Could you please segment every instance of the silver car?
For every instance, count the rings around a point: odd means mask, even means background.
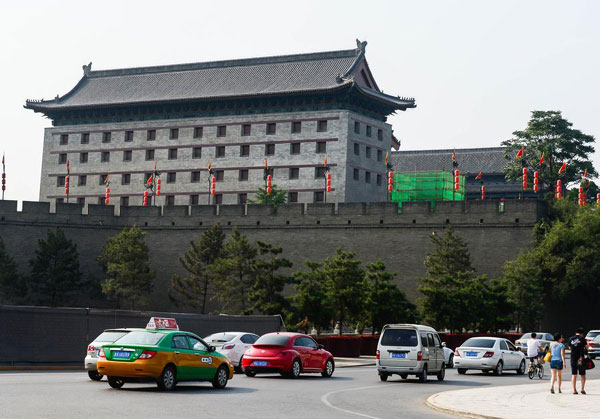
[[[511,342],[504,338],[486,337],[474,337],[468,339],[459,347],[455,351],[454,364],[459,374],[464,374],[469,370],[480,370],[487,373],[493,371],[495,375],[502,375],[504,370],[515,370],[519,376],[525,373],[526,367],[525,354],[514,346]]]
[[[143,329],[129,329],[121,328],[119,329],[108,329],[103,332],[92,342],[88,345],[87,352],[84,362],[85,369],[87,370],[89,378],[95,381],[100,381],[104,375],[99,374],[96,367],[99,352],[103,345],[113,343],[120,338],[131,331],[136,330],[145,330]]]
[[[589,341],[588,351],[590,359],[594,359],[598,356],[600,356],[600,334],[594,337],[593,340]]]
[[[539,340],[541,347],[541,352],[546,352],[550,345],[554,340],[553,335],[549,333],[540,332],[536,332],[536,340]],[[531,339],[531,333],[526,333],[517,340],[515,342],[516,347],[524,353],[527,354],[527,341]]]
[[[260,337],[254,333],[242,332],[218,332],[204,338],[205,342],[215,346],[216,350],[224,355],[226,355],[234,366],[237,372],[241,372],[241,361],[244,354],[256,341]]]

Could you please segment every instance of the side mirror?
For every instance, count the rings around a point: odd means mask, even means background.
[[[210,352],[215,352],[216,350],[215,346],[209,345],[208,350]]]
[[[444,347],[446,347],[446,342],[442,342],[441,346]]]
[[[318,349],[324,349],[324,345],[320,344],[318,344]]]

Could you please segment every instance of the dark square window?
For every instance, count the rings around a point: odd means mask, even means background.
[[[289,179],[298,179],[299,177],[299,168],[289,168]]]
[[[250,152],[250,146],[248,145],[243,145],[241,146],[240,147],[240,156],[249,156]]]
[[[326,142],[324,141],[318,141],[320,142],[316,142],[316,153],[326,153]]]
[[[360,145],[358,143],[354,143],[354,154],[356,155],[360,155]]]
[[[379,149],[377,151],[377,161],[382,161],[383,159],[383,151]]]
[[[103,174],[99,176],[99,185],[104,185],[106,182],[108,175],[109,174]]]
[[[225,137],[226,135],[226,128],[228,128],[224,125],[222,126],[218,126],[217,129],[217,137]]]
[[[269,135],[274,135],[276,132],[276,123],[267,123],[266,128],[266,134]]]
[[[167,183],[175,183],[176,181],[176,172],[168,172],[167,175]]]
[[[171,129],[170,130],[170,139],[178,139],[179,137],[179,129],[177,128],[173,128]]]
[[[106,197],[98,197],[98,205],[106,205],[105,198]]]
[[[129,197],[121,197],[120,200],[120,206],[123,207],[128,207],[129,205]]]
[[[173,160],[177,159],[177,148],[172,148],[168,150],[168,158],[169,160]]]
[[[216,194],[214,197],[214,203],[218,205],[221,205],[223,200],[223,195],[221,194]]]
[[[317,131],[320,132],[326,132],[327,130],[327,120],[319,120],[317,123]]]
[[[249,176],[249,172],[248,169],[242,169],[240,170],[239,171],[239,181],[248,181]]]
[[[266,144],[265,147],[265,155],[274,155],[275,153],[275,144]]]
[[[247,202],[247,193],[239,193],[238,196],[238,204],[246,204]]]
[[[300,154],[301,143],[291,143],[290,146],[290,154],[295,155]]]
[[[78,178],[78,186],[86,186],[87,182],[87,176],[85,175],[80,175]]]
[[[294,133],[300,133],[301,131],[302,124],[301,121],[293,121],[291,127],[291,132]]]
[[[324,202],[324,191],[315,191],[314,194],[314,202]]]
[[[89,140],[90,134],[88,133],[82,133],[81,136],[81,144],[89,144]]]
[[[251,125],[249,124],[243,124],[241,128],[241,135],[243,136],[247,136],[251,135]]]
[[[378,129],[377,137],[379,141],[382,141],[383,139],[383,131],[382,129]]]
[[[224,170],[215,170],[215,174],[216,180],[217,181],[219,182],[224,180]]]
[[[192,155],[193,159],[198,159],[202,157],[202,148],[200,147],[195,147],[194,146]]]
[[[83,206],[85,205],[85,199],[84,197],[81,197],[77,198],[77,201],[78,205]]]
[[[194,127],[193,136],[193,138],[198,139],[198,138],[202,138],[203,134],[203,127]]]
[[[366,135],[367,137],[371,137],[372,135],[372,130],[371,126],[367,125],[366,128]]]
[[[371,183],[371,173],[369,171],[365,171],[365,182],[367,183]]]
[[[156,140],[156,130],[148,130],[147,133],[147,141],[152,141]]]
[[[381,186],[382,184],[382,176],[381,174],[377,174],[376,181],[378,186]]]
[[[166,205],[169,206],[174,206],[175,204],[175,196],[173,195],[167,195],[165,201]]]
[[[88,153],[86,152],[82,152],[81,154],[80,152],[79,161],[81,163],[87,163],[88,161]]]
[[[216,149],[215,153],[215,157],[219,158],[225,156],[225,146],[217,146]]]
[[[198,194],[194,194],[189,196],[189,201],[190,205],[198,205],[199,201],[199,196]]]
[[[354,169],[353,172],[353,179],[358,181],[359,179],[359,171],[358,169]]]
[[[60,135],[60,145],[67,145],[68,143],[68,134],[64,134]]]
[[[200,171],[195,171],[191,172],[191,183],[196,183],[200,182]]]
[[[67,160],[67,155],[66,153],[62,153],[58,155],[60,156],[59,157],[58,162],[60,164],[66,164]]]
[[[325,167],[319,166],[320,167],[315,167],[315,178],[325,178]]]
[[[122,174],[121,184],[124,185],[129,185],[131,181],[131,175],[129,174]]]
[[[65,186],[65,176],[57,176],[57,187]]]
[[[125,150],[123,153],[123,161],[127,162],[132,161],[132,150]]]
[[[126,131],[125,134],[124,141],[127,142],[132,142],[134,137],[134,132],[132,131]]]
[[[365,154],[367,158],[371,158],[371,147],[367,146],[365,148]]]
[[[56,203],[64,203],[64,198],[56,198]]]
[[[155,150],[151,149],[150,150],[146,150],[145,157],[146,161],[149,161],[154,160],[155,154]]]
[[[103,132],[102,138],[102,142],[105,143],[110,143],[111,141],[111,132]]]
[[[298,201],[298,192],[288,192],[288,203],[297,203]]]
[[[356,134],[360,134],[360,123],[357,121],[355,121],[354,124],[354,131]]]
[[[109,162],[110,160],[110,152],[106,151],[105,152],[101,152],[101,162]]]

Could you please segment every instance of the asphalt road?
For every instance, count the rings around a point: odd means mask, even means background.
[[[397,376],[390,377],[387,382],[380,382],[375,367],[338,368],[330,380],[317,375],[305,375],[296,380],[282,378],[278,375],[264,375],[251,378],[237,374],[224,390],[214,390],[210,383],[183,383],[171,392],[159,392],[154,384],[127,384],[120,390],[111,389],[105,379],[101,382],[92,382],[84,372],[9,372],[0,374],[0,418],[80,418],[84,417],[103,418],[125,417],[136,418],[259,418],[393,418],[404,417],[415,418],[448,417],[427,407],[425,401],[429,395],[442,391],[481,386],[508,386],[538,382],[508,371],[501,378],[472,371],[462,376],[454,370],[448,370],[445,382],[438,382],[434,376],[426,383],[420,383],[415,379],[402,380]],[[588,372],[590,378],[600,378],[600,372],[596,369]],[[565,379],[570,380],[570,374],[565,372]]]

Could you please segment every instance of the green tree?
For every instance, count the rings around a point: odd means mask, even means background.
[[[221,303],[223,310],[227,310],[232,314],[246,314],[250,309],[250,305],[248,299],[248,293],[254,282],[253,266],[257,251],[248,241],[245,235],[242,235],[237,228],[234,228],[222,250],[221,257],[214,263],[215,271],[220,277],[216,283],[217,287],[216,295]]]
[[[22,275],[19,274],[16,263],[7,252],[2,238],[0,236],[0,302],[16,304],[23,303],[26,301],[27,285]]]
[[[297,271],[293,273],[293,278],[296,285],[296,293],[292,300],[297,316],[294,320],[301,320],[305,318],[315,327],[318,333],[322,330],[331,327],[331,323],[335,313],[331,299],[327,290],[327,278],[319,263],[315,262],[306,261],[307,271]]]
[[[279,257],[283,250],[282,248],[261,241],[257,241],[258,253],[261,257],[255,260],[253,268],[254,282],[249,292],[249,301],[252,303],[251,310],[264,314],[271,315],[281,314],[285,317],[289,309],[289,302],[282,294],[286,285],[292,282],[290,275],[278,272],[282,268],[292,268],[292,262],[285,258]]]
[[[57,306],[66,306],[74,304],[74,298],[80,294],[83,283],[79,264],[77,248],[75,244],[65,236],[63,229],[48,230],[46,240],[38,239],[38,247],[35,251],[35,257],[30,261],[31,271],[28,282],[32,302],[42,305]]]
[[[126,227],[117,235],[108,239],[102,249],[97,259],[103,270],[106,277],[102,283],[102,291],[110,299],[116,302],[118,308],[140,309],[148,304],[148,297],[152,290],[156,272],[149,267],[149,249],[145,241],[145,233],[137,226]]]
[[[504,171],[508,180],[521,180],[523,166],[540,171],[540,181],[545,189],[555,185],[559,176],[558,171],[561,165],[566,162],[566,173],[561,176],[565,185],[580,181],[586,168],[589,176],[593,177],[597,175],[589,158],[594,152],[594,137],[572,128],[573,124],[564,118],[560,111],[532,111],[532,117],[524,131],[514,131],[512,138],[501,143],[507,147],[505,155],[508,161]],[[523,158],[515,159],[515,155],[521,147],[525,148]],[[539,164],[542,154],[544,155],[544,163],[541,168]]]
[[[190,247],[179,260],[184,269],[188,272],[188,276],[173,275],[171,279],[171,286],[169,290],[169,298],[173,301],[177,303],[189,304],[200,309],[200,314],[205,314],[208,295],[210,287],[216,278],[213,265],[219,257],[221,253],[225,236],[223,230],[218,222],[213,227],[202,234],[198,243],[190,242]]]
[[[254,199],[249,199],[248,202],[254,204],[268,204],[272,205],[276,207],[281,204],[285,204],[287,201],[287,190],[280,190],[277,185],[273,184],[271,189],[271,193],[269,194],[266,193],[266,187],[259,187]]]
[[[374,333],[381,330],[384,325],[388,323],[412,323],[417,321],[416,307],[412,303],[408,301],[404,293],[396,286],[391,282],[397,274],[387,271],[384,263],[380,258],[374,263],[368,264],[365,276],[370,284],[366,301],[368,320],[372,327]]]

